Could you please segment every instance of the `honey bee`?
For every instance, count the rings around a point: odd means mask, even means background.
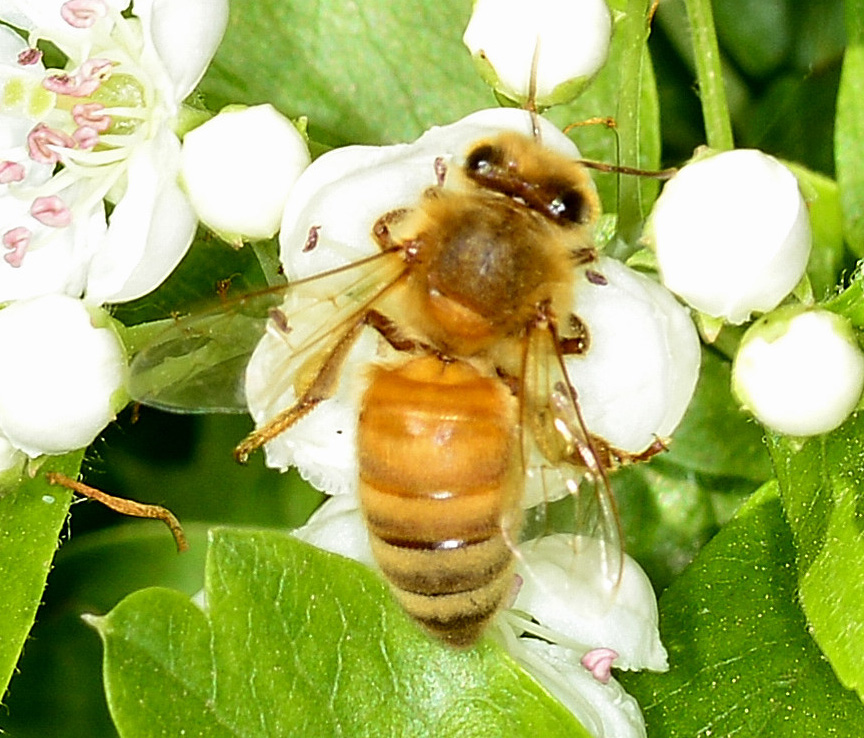
[[[535,134],[504,131],[473,142],[457,167],[435,160],[434,181],[412,206],[389,210],[369,224],[378,253],[344,266],[239,302],[230,318],[223,312],[181,321],[134,359],[132,395],[139,401],[164,407],[228,407],[244,400],[236,383],[219,390],[206,371],[189,380],[169,380],[171,359],[192,349],[208,351],[213,341],[226,348],[220,361],[236,366],[245,361],[245,349],[232,338],[250,330],[262,312],[269,316],[267,331],[288,345],[288,358],[266,390],[271,398],[289,395],[294,400],[240,443],[235,454],[240,461],[290,428],[335,393],[341,377],[357,370],[345,360],[363,331],[373,330],[389,357],[367,368],[356,431],[360,499],[374,557],[406,612],[434,636],[458,648],[472,645],[514,590],[515,547],[521,530],[526,485],[538,484],[573,494],[587,474],[590,490],[576,497],[585,526],[606,545],[613,573],[621,550],[619,524],[607,477],[607,461],[582,420],[576,393],[566,373],[564,355],[585,351],[591,337],[574,313],[574,294],[595,256],[591,232],[600,210],[596,192],[583,164],[543,145]],[[302,250],[311,251],[325,234],[313,228]],[[229,319],[237,329],[221,333]]]

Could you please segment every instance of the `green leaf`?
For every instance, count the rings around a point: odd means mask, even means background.
[[[303,2],[296,0],[269,3],[232,3],[228,32],[201,87],[216,107],[229,103],[256,103],[267,99],[290,117],[308,116],[310,138],[332,146],[350,143],[383,143],[411,140],[429,127],[453,121],[477,109],[496,106],[491,93],[474,70],[471,56],[460,40],[471,11],[471,0],[408,0],[397,3],[387,0]]]
[[[772,476],[770,461],[764,445],[762,428],[744,413],[732,397],[730,388],[731,364],[710,350],[704,350],[702,356],[702,366],[694,398],[682,422],[675,433],[668,453],[661,457],[666,461],[699,473],[723,477],[739,477],[756,481],[764,481]]]
[[[619,134],[601,125],[579,126],[570,134],[586,159],[653,170],[660,167],[660,135],[658,94],[650,57],[645,54],[640,69],[634,69],[625,64],[631,57],[646,49],[644,33],[626,33],[634,30],[639,32],[638,20],[633,23],[623,23],[619,20],[615,25],[607,63],[584,93],[568,105],[556,107],[547,111],[546,116],[560,127],[596,118],[614,118],[619,125],[628,126],[627,137],[632,137],[631,148],[636,158],[622,162]],[[606,212],[619,212],[619,186],[625,190],[628,183],[622,175],[597,173],[593,177]],[[641,199],[638,208],[642,216],[647,214],[659,191],[659,181],[648,178],[638,178],[638,192],[634,194]],[[625,80],[630,80],[640,93],[636,100],[629,101],[626,110],[621,107],[620,91]],[[625,10],[628,0],[616,0],[609,5],[620,16]]]
[[[841,682],[864,696],[864,643],[859,635],[864,626],[864,535],[864,416],[855,415],[835,432],[802,442],[778,436],[770,438],[770,449],[777,471],[784,505],[796,546],[802,607],[812,627],[813,636],[827,657]]]
[[[212,534],[205,575],[207,610],[201,610],[184,595],[164,588],[137,591],[95,624],[105,642],[105,678],[109,706],[121,736],[207,736],[268,735],[313,737],[352,736],[588,736],[568,711],[541,689],[492,643],[483,642],[471,650],[457,651],[434,642],[407,619],[376,575],[360,565],[320,551],[280,533],[216,529]]]
[[[75,452],[61,457],[46,457],[45,462],[32,477],[25,473],[18,486],[0,493],[0,581],[2,585],[2,606],[0,620],[0,696],[5,693],[26,638],[33,624],[58,542],[58,537],[66,520],[71,500],[71,493],[63,488],[51,486],[46,480],[44,472],[48,470],[60,472],[72,477],[77,476],[83,452]]]
[[[0,716],[0,728],[16,738],[43,738],[47,736],[86,736],[90,738],[116,738],[117,734],[110,717],[104,695],[99,637],[82,619],[82,613],[105,613],[124,597],[140,587],[159,585],[180,589],[191,596],[202,588],[204,556],[206,552],[207,525],[184,525],[190,545],[189,551],[179,556],[165,527],[149,522],[135,521],[91,534],[74,534],[58,553],[45,596],[45,602],[18,667],[20,671],[12,682]]]
[[[795,550],[774,483],[769,483],[753,496],[737,517],[718,534],[660,600],[661,635],[669,653],[671,670],[665,674],[621,674],[621,681],[641,704],[650,736],[685,738],[716,736],[772,736],[779,738],[829,735],[856,738],[864,732],[864,707],[853,693],[843,690],[808,632],[806,622],[796,602]]]
[[[864,106],[861,101],[864,96],[864,44],[860,43],[846,48],[837,102],[835,129],[835,163],[843,210],[845,238],[850,248],[858,256],[864,256],[864,165]]]

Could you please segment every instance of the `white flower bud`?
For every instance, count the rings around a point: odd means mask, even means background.
[[[110,327],[99,327],[95,322],[107,323],[107,316],[95,308],[92,314],[81,300],[59,295],[49,295],[15,302],[0,311],[0,343],[3,347],[3,360],[0,364],[0,431],[12,445],[32,457],[44,454],[58,454],[86,447],[113,418],[122,404],[120,396],[126,372],[126,358],[118,337]]]
[[[759,320],[745,334],[733,364],[732,384],[734,393],[745,408],[749,410],[765,425],[781,433],[796,436],[809,436],[828,432],[840,425],[858,404],[864,387],[864,357],[847,318],[825,310],[805,310],[797,306],[777,311]]]
[[[585,354],[566,357],[567,370],[578,394],[583,416],[589,429],[619,449],[633,453],[644,451],[657,439],[670,436],[684,415],[694,392],[700,365],[700,344],[695,328],[687,312],[665,288],[612,258],[603,257],[591,265],[577,287],[575,312],[589,330],[589,348]]]
[[[659,637],[657,601],[649,580],[637,563],[626,554],[620,580],[617,584],[609,580],[603,563],[604,549],[596,539],[582,537],[576,540],[569,534],[556,534],[521,545],[517,569],[523,580],[513,609],[525,611],[545,629],[544,638],[579,651],[603,648],[617,651],[613,666],[628,670],[648,669],[664,671],[667,667],[667,655]]]
[[[463,38],[485,80],[499,92],[512,100],[522,103],[528,99],[533,58],[537,50],[536,103],[546,106],[565,103],[576,97],[606,62],[611,35],[611,15],[604,0],[475,0],[473,12]]]
[[[292,123],[268,104],[245,108],[228,108],[184,136],[181,158],[181,176],[190,200],[202,222],[229,241],[265,239],[273,236],[277,231],[288,194],[297,178],[310,162],[310,156],[304,139]]]
[[[752,313],[771,311],[795,287],[804,274],[811,245],[811,230],[806,206],[794,175],[774,158],[755,150],[735,150],[714,155],[687,164],[665,186],[654,207],[650,228],[663,283],[692,306],[705,314],[738,324],[748,320]]]

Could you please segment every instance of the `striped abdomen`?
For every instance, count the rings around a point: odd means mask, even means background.
[[[471,645],[513,589],[512,554],[507,538],[519,534],[521,477],[516,473],[518,436],[516,401],[500,380],[483,376],[466,362],[446,362],[429,355],[395,369],[375,368],[362,402],[358,438],[361,499],[374,555],[406,611],[436,636],[456,646]]]

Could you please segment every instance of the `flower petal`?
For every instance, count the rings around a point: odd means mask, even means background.
[[[177,183],[180,143],[174,134],[163,128],[154,138],[139,145],[129,159],[127,189],[112,213],[106,237],[94,254],[90,266],[86,294],[88,301],[97,303],[129,301],[150,292],[166,278],[184,256],[194,236],[197,220],[189,202]]]
[[[571,711],[594,738],[643,738],[647,735],[644,720],[636,700],[625,692],[618,682],[613,679],[604,684],[594,678],[589,671],[580,665],[578,652],[535,639],[520,638],[507,644],[510,655]]]
[[[203,75],[217,49],[227,27],[228,13],[228,0],[140,0],[134,6],[135,12],[141,20],[173,84],[175,102],[179,102],[189,95]]]

